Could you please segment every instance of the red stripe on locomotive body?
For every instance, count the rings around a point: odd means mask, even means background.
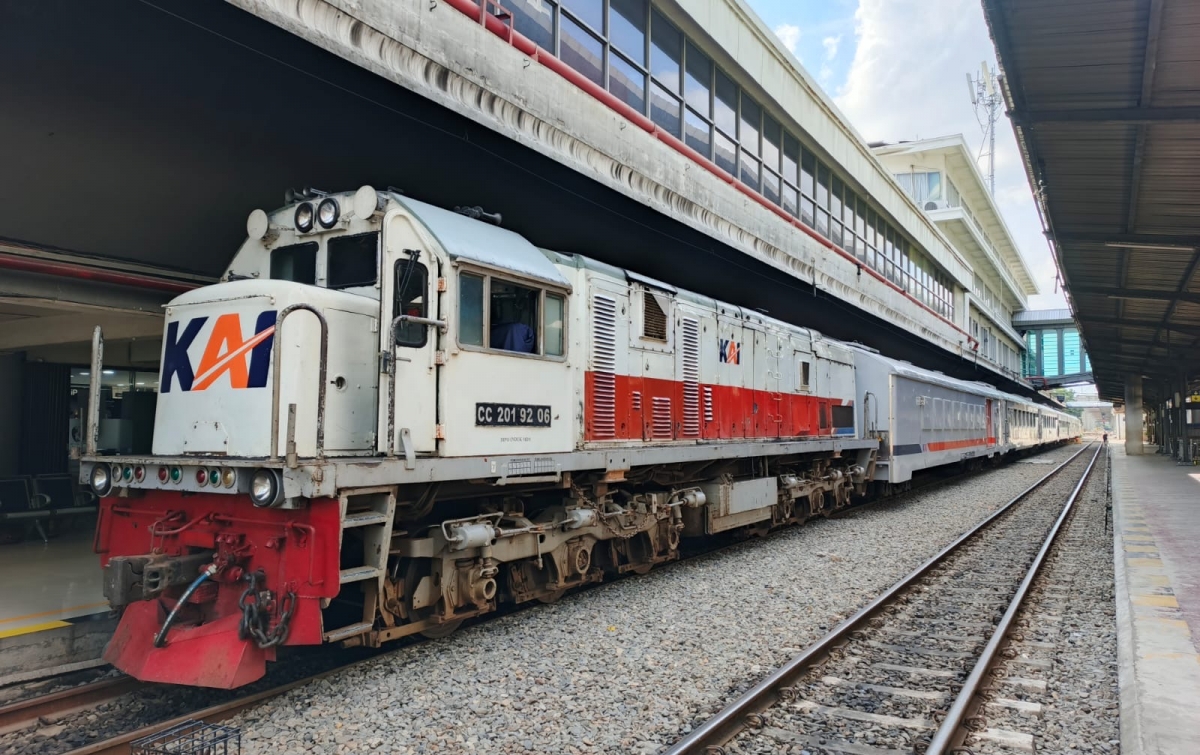
[[[996,437],[948,441],[932,442],[926,445],[929,452],[951,450],[980,446],[992,446],[996,445]]]
[[[699,433],[688,433],[688,417],[684,415],[688,385],[681,381],[618,375],[614,378],[615,434],[597,431],[596,374],[588,370],[585,375],[585,423],[584,436],[586,441],[646,441],[765,439],[828,437],[836,435],[832,419],[832,407],[852,406],[852,402],[841,399],[802,394],[783,393],[713,384],[695,384]],[[669,400],[669,409],[661,400],[658,406],[659,412],[670,411],[669,432],[661,433],[664,423],[655,423],[655,398]],[[827,422],[821,428],[820,411],[826,412]]]

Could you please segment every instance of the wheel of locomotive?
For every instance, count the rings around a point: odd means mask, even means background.
[[[431,564],[429,559],[407,559],[404,572],[405,595],[401,598],[404,602],[410,621],[416,622],[431,618],[436,612],[436,608],[432,606],[417,608],[413,605],[413,599],[416,587],[424,577],[431,576]],[[464,620],[460,619],[435,625],[420,631],[421,636],[431,639],[439,639],[450,635],[460,627]]]
[[[536,599],[543,604],[553,604],[563,597],[567,591],[565,588],[539,594]]]

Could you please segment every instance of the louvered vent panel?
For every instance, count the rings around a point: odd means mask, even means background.
[[[600,439],[615,438],[616,390],[616,303],[614,299],[598,295],[593,298],[593,326],[592,363],[595,389],[593,419],[593,436]]]
[[[704,410],[704,418],[706,422],[710,422],[714,421],[713,399],[713,390],[711,386],[703,386]]]
[[[652,397],[652,437],[656,439],[671,439],[673,435],[672,430],[672,422],[671,399],[667,397]]]
[[[681,342],[683,393],[683,436],[688,437],[698,437],[700,433],[700,354],[699,324],[697,320],[684,318],[681,322]]]
[[[643,291],[644,310],[643,337],[649,339],[667,342],[667,316],[654,295],[649,291]]]
[[[641,392],[639,391],[633,391],[631,398],[631,406],[634,411],[641,411],[642,407]]]

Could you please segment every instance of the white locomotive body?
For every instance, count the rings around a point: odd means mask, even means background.
[[[233,687],[259,677],[277,645],[338,641],[374,645],[411,633],[442,634],[503,601],[553,600],[572,587],[677,558],[681,539],[737,529],[761,531],[843,508],[875,484],[904,484],[921,469],[1051,441],[1008,431],[1011,417],[1055,412],[983,386],[919,370],[785,323],[578,255],[545,251],[492,223],[482,211],[452,212],[365,186],[357,192],[308,198],[270,214],[256,210],[247,223],[249,235],[220,283],[184,294],[168,305],[153,457],[85,457],[81,472],[103,499],[97,537],[109,600],[126,612],[105,657],[139,679]],[[1062,414],[1052,440],[1066,440],[1078,427]]]

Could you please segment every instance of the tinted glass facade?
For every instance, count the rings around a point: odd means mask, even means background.
[[[1074,327],[1051,327],[1043,329],[1031,330],[1025,333],[1026,353],[1023,362],[1023,375],[1027,377],[1034,376],[1054,377],[1091,372],[1090,360],[1084,350],[1078,330]]]
[[[503,5],[511,12],[515,29],[638,112],[743,183],[942,316],[953,320],[955,306],[951,280],[929,257],[873,208],[867,197],[852,189],[834,167],[822,161],[798,134],[790,130],[706,54],[647,0],[511,0]]]

